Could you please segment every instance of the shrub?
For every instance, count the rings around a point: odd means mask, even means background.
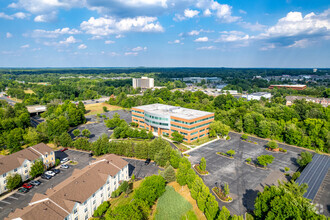
[[[106,201],[102,203],[95,211],[93,215],[95,217],[99,217],[103,215],[107,210],[110,206],[109,202],[107,201]]]
[[[259,164],[263,166],[264,167],[268,166],[267,165],[272,163],[274,159],[275,158],[271,155],[262,155],[257,158]]]
[[[176,180],[176,175],[174,170],[172,166],[170,164],[164,171],[164,178],[168,183],[172,182]]]
[[[299,172],[295,172],[292,176],[292,180],[294,181],[299,177],[301,173],[298,171]]]
[[[134,181],[135,179],[135,174],[132,174],[131,179],[132,180]]]
[[[247,140],[248,139],[248,135],[246,134],[244,134],[240,137],[244,140]]]
[[[58,166],[60,163],[60,159],[57,158],[55,161],[55,166]]]
[[[127,181],[123,181],[125,182],[122,182],[120,186],[119,186],[117,190],[113,191],[111,195],[112,198],[115,198],[121,195],[121,193],[126,192],[128,187],[129,187],[129,185]]]
[[[230,140],[230,136],[228,136],[227,135],[226,140]]]
[[[299,155],[301,156],[297,159],[297,163],[302,167],[306,167],[305,166],[312,161],[312,159],[313,155],[309,152],[305,151],[307,152],[303,152]]]
[[[290,168],[288,167],[286,167],[284,168],[286,172],[290,170]]]
[[[16,173],[15,175],[11,175],[7,176],[6,180],[7,180],[6,186],[8,190],[12,190],[21,185],[22,184],[22,180],[21,175],[20,175]]]
[[[251,158],[247,158],[246,161],[248,163],[252,162],[251,161]]]
[[[267,143],[267,147],[271,149],[275,149],[278,148],[278,144],[274,141],[271,141]]]
[[[206,161],[204,157],[202,157],[200,162],[199,167],[201,171],[205,171],[206,169]]]
[[[235,151],[231,149],[232,150],[227,151],[226,153],[231,157],[237,153]]]
[[[103,110],[104,112],[108,112],[108,110],[106,106],[103,106]]]

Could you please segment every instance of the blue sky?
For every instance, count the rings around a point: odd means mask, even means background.
[[[0,5],[0,67],[133,67],[137,66],[160,67],[286,67],[298,68],[307,67],[325,68],[330,67],[330,0],[229,0],[225,1],[207,0],[22,0],[1,0]]]

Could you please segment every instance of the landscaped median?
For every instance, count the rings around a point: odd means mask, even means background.
[[[268,169],[267,166],[267,165],[272,163],[275,158],[273,157],[275,156],[269,155],[262,155],[258,157],[257,158],[257,163],[254,162],[250,159],[252,158],[247,158],[245,162],[248,165],[261,169]]]
[[[200,162],[199,164],[195,164],[193,167],[198,174],[203,175],[208,175],[209,173],[206,169],[206,161],[204,157],[202,157]]]
[[[233,200],[229,195],[229,188],[228,184],[224,186],[224,189],[222,189],[219,187],[213,187],[212,189],[213,193],[217,196],[217,198],[223,202],[228,203],[232,202]]]
[[[226,153],[222,152],[218,152],[215,154],[219,154],[217,155],[225,157],[229,159],[234,159],[234,155],[237,153],[235,151],[231,149],[232,150],[227,151]]]

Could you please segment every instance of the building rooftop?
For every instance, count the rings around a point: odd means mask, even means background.
[[[214,113],[209,112],[191,109],[175,106],[160,104],[150,104],[148,105],[133,107],[135,108],[159,115],[168,116],[172,116],[185,119],[193,119],[201,117],[212,114]]]
[[[303,183],[307,183],[308,187],[307,191],[304,195],[304,197],[313,201],[323,181],[327,174],[330,167],[330,157],[326,155],[314,154],[313,159],[305,168],[298,179],[295,181],[300,185]]]
[[[280,85],[269,85],[271,86],[275,86],[288,87],[306,87],[306,85],[293,85],[284,84]]]
[[[270,94],[272,93],[266,92],[256,92],[254,93],[249,94],[247,95],[261,96]]]
[[[0,157],[0,175],[12,170],[21,166],[25,160],[33,161],[39,158],[43,155],[48,154],[54,150],[49,147],[49,146],[43,143],[39,143],[39,144],[26,148],[22,150],[9,155],[8,156]]]
[[[286,100],[289,101],[293,101],[297,99],[299,100],[303,99],[310,100],[323,100],[330,101],[330,98],[323,98],[325,97],[318,98],[306,96],[286,96]]]
[[[68,214],[72,212],[76,202],[81,203],[85,202],[90,197],[102,186],[106,183],[109,175],[114,176],[129,163],[114,154],[110,154],[103,157],[87,166],[81,170],[77,169],[73,171],[72,176],[53,188],[48,190],[43,194],[36,193],[27,207],[20,209],[16,209],[14,213],[9,214],[8,219],[20,218],[24,220],[50,220],[64,219]]]

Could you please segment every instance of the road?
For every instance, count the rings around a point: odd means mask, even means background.
[[[0,95],[0,100],[4,100],[8,102],[11,106],[14,106],[16,102],[12,100],[11,100],[5,96],[4,97],[4,92],[1,92]]]
[[[86,100],[82,100],[82,101],[85,105],[90,104],[102,103],[109,100],[110,97],[106,96],[102,96],[101,98],[97,99]],[[71,102],[77,104],[80,102],[78,101],[73,101]]]

